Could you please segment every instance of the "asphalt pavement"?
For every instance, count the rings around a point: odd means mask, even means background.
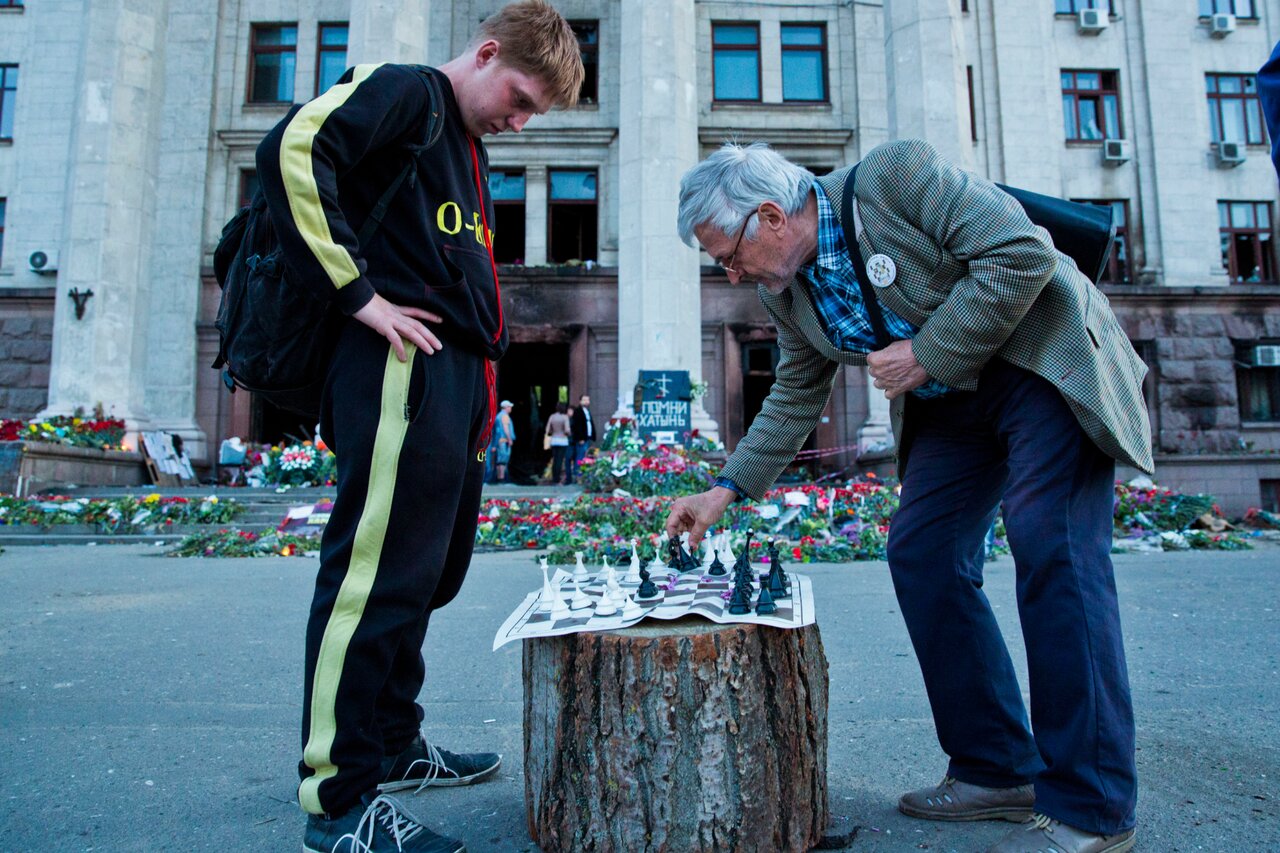
[[[15,851],[297,851],[304,819],[294,799],[299,741],[302,638],[316,562],[312,559],[173,559],[148,546],[9,547],[0,557],[0,846]],[[1116,563],[1138,726],[1139,851],[1280,851],[1280,546],[1245,552],[1120,555]],[[1011,827],[1006,823],[934,824],[900,816],[893,807],[901,790],[937,782],[945,770],[918,670],[883,562],[799,567],[813,578],[818,615],[830,668],[829,783],[831,811],[842,827],[858,826],[851,851],[982,851]],[[434,617],[427,643],[427,736],[450,750],[499,750],[505,761],[497,780],[468,788],[427,790],[411,800],[437,831],[466,839],[471,852],[536,850],[526,833],[522,778],[520,646],[489,651],[500,621],[541,578],[529,554],[479,554],[459,599]],[[1006,556],[987,566],[987,587],[1016,661],[1023,655],[1013,596],[1013,562]]]

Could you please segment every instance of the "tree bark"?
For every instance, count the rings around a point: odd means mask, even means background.
[[[647,623],[626,630],[525,640],[523,649],[525,782],[527,817],[531,836],[544,851],[671,851],[803,851],[818,845],[827,823],[827,663],[817,625],[791,630],[746,624],[720,625],[693,618],[652,626]]]

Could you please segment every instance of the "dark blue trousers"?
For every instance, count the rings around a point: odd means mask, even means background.
[[[949,776],[991,788],[1035,782],[1036,810],[1083,830],[1110,834],[1134,827],[1136,798],[1135,731],[1110,550],[1112,534],[1114,463],[1084,433],[1060,393],[1046,380],[996,358],[983,370],[977,390],[906,402],[907,454],[899,509],[892,520],[887,551],[896,592],[922,671],[941,746],[950,758]],[[1016,571],[1016,596],[1028,658],[1031,727],[1010,657],[982,586],[985,535],[1001,502]]]

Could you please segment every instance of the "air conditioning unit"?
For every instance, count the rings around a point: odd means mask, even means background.
[[[1226,168],[1235,167],[1245,162],[1247,155],[1246,146],[1240,142],[1224,141],[1217,144],[1217,159],[1219,166]]]
[[[1261,367],[1275,367],[1280,366],[1280,345],[1259,345],[1254,347],[1253,356],[1253,360],[1254,366]]]
[[[1210,33],[1213,38],[1224,38],[1236,30],[1236,15],[1228,13],[1214,13],[1210,19]]]
[[[58,267],[58,258],[56,252],[38,250],[32,252],[28,258],[28,267],[31,272],[41,275],[49,275],[56,274]]]
[[[1132,159],[1132,146],[1129,140],[1117,139],[1104,139],[1102,150],[1102,161],[1105,166],[1117,166]]]
[[[1109,25],[1109,15],[1105,9],[1091,8],[1078,10],[1077,17],[1078,32],[1084,35],[1097,35],[1106,29]]]

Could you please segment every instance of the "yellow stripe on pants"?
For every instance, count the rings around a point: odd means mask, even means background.
[[[377,573],[393,497],[401,448],[409,425],[404,415],[415,350],[406,340],[407,362],[401,363],[390,346],[382,386],[380,413],[373,449],[366,499],[357,526],[349,564],[321,640],[313,679],[308,740],[303,752],[303,761],[316,772],[301,782],[298,793],[299,802],[305,811],[318,815],[325,811],[320,802],[318,790],[321,783],[337,774],[338,768],[330,758],[337,727],[335,707],[338,689],[349,644],[360,622]]]

